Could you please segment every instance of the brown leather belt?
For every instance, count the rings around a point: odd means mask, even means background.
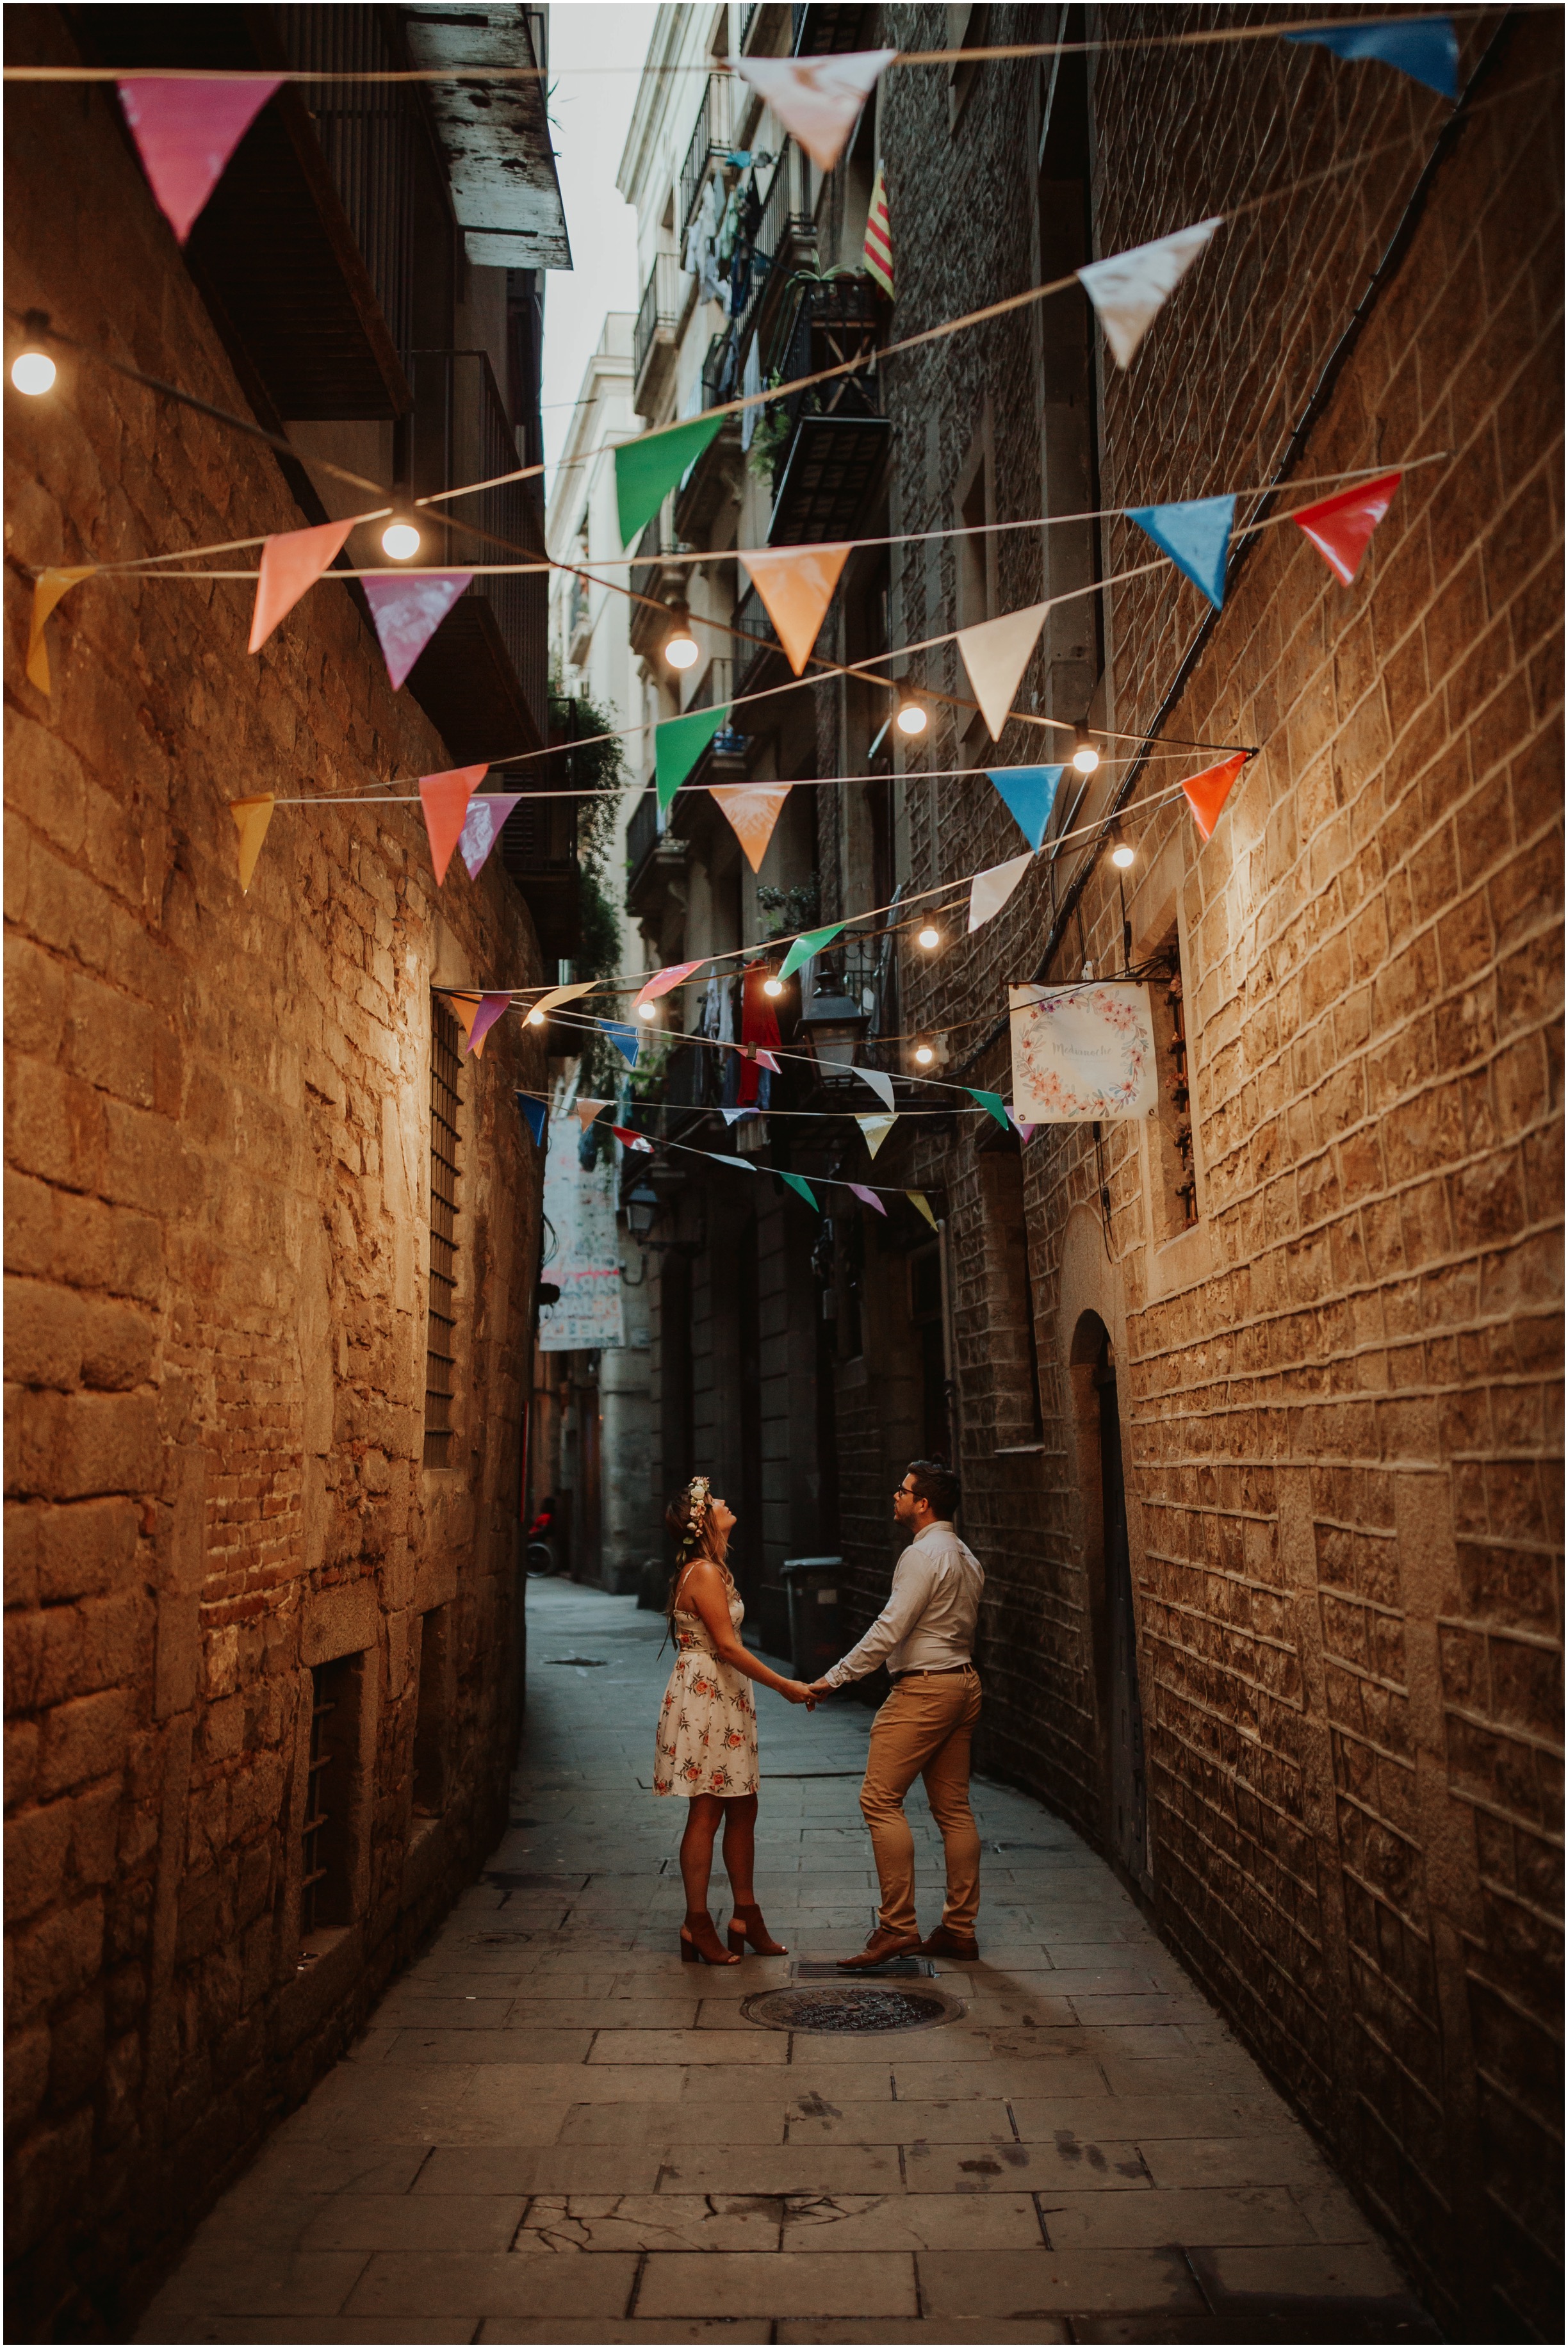
[[[955,1673],[974,1671],[972,1660],[962,1663],[941,1667],[913,1667],[910,1670],[890,1674],[890,1679],[894,1685],[910,1677],[949,1675]]]

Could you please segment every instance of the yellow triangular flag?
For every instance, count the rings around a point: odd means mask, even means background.
[[[802,675],[851,547],[848,542],[826,544],[743,551],[739,557],[773,624],[795,675]]]
[[[1016,692],[1037,641],[1049,603],[1042,602],[959,631],[956,641],[989,732],[994,740],[1001,736]]]
[[[869,1154],[874,1159],[880,1148],[895,1123],[897,1118],[892,1115],[861,1115],[855,1118],[864,1137]]]
[[[45,629],[47,620],[65,593],[74,585],[92,574],[99,566],[89,565],[73,568],[46,568],[36,580],[26,671],[28,680],[46,695],[52,691]]]
[[[546,1014],[553,1008],[592,992],[597,982],[591,981],[558,986],[542,995],[531,1008]]]
[[[939,1230],[937,1220],[923,1192],[911,1189],[904,1193],[910,1201],[929,1223],[934,1231]]]
[[[263,794],[230,802],[229,807],[239,834],[239,876],[242,891],[248,892],[254,868],[269,827],[275,801],[273,794]]]

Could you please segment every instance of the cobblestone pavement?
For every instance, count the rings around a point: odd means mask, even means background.
[[[1323,2157],[1098,1858],[1036,1801],[992,1784],[975,1787],[985,1852],[979,1966],[939,1968],[962,2015],[905,2034],[824,2037],[748,2024],[742,2001],[862,1941],[875,1890],[856,1797],[871,1715],[849,1699],[808,1716],[762,1692],[758,1898],[792,1955],[712,1972],[678,1962],[680,1804],[648,1790],[663,1624],[625,1600],[538,1581],[530,1585],[530,1710],[510,1829],[479,1883],[378,2008],[370,2028],[204,2222],[138,2335],[151,2341],[371,2342],[1361,2340],[1434,2338],[1387,2254]],[[938,1921],[941,1848],[915,1795],[923,1918]]]

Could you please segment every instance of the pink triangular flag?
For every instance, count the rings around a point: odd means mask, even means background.
[[[471,572],[401,578],[391,574],[362,581],[394,690],[400,688],[433,633],[470,582]]]
[[[967,928],[971,933],[997,912],[1012,894],[1035,859],[1035,850],[1026,850],[1021,855],[1000,865],[975,875],[972,883]]]
[[[418,788],[438,885],[443,882],[454,847],[461,835],[470,798],[488,768],[483,761],[478,765],[419,778]]]
[[[1128,368],[1144,335],[1161,307],[1222,224],[1223,216],[1215,216],[1168,236],[1081,267],[1075,273],[1089,295],[1119,368]]]
[[[991,738],[999,738],[1008,717],[1014,695],[1037,644],[1049,603],[1042,602],[959,631],[956,640]]]
[[[775,1074],[782,1074],[779,1062],[770,1051],[758,1047],[756,1052],[756,1060],[758,1066]]]
[[[1037,1128],[1035,1123],[1026,1121],[1019,1118],[1010,1107],[1007,1114],[1022,1142],[1026,1143],[1030,1140]]]
[[[580,1098],[575,1104],[575,1114],[584,1128],[591,1125],[603,1109],[614,1105],[608,1100]]]
[[[470,879],[478,879],[511,811],[521,797],[521,791],[511,794],[490,794],[476,797],[470,801],[458,845]]]
[[[776,630],[793,673],[799,677],[806,667],[851,546],[847,542],[743,551],[739,557]]]
[[[709,785],[709,795],[717,804],[733,829],[754,873],[759,872],[777,819],[792,785],[784,784]]]
[[[830,171],[838,161],[865,101],[883,70],[897,54],[892,48],[872,51],[783,59],[744,57],[734,59],[734,71],[759,94],[822,172]]]
[[[1247,753],[1236,753],[1222,764],[1183,781],[1182,789],[1200,833],[1205,841],[1211,838],[1228,794],[1247,761]]]
[[[121,106],[155,199],[182,246],[242,136],[284,77],[261,76],[237,80],[145,77],[117,84]]]
[[[342,548],[355,524],[353,518],[273,536],[266,539],[262,551],[248,652],[257,654],[281,620],[329,566]]]
[[[511,993],[488,993],[482,995],[469,1029],[468,1045],[469,1053],[476,1058],[481,1054],[484,1043],[491,1027],[511,1006]]]
[[[661,969],[649,978],[634,999],[634,1005],[656,1000],[670,992],[700,968],[708,957],[704,956],[695,961]]]
[[[851,1182],[849,1187],[853,1194],[866,1204],[885,1217],[887,1210],[879,1194],[869,1187]]]
[[[1346,587],[1353,583],[1373,531],[1387,513],[1403,476],[1394,471],[1377,479],[1362,483],[1294,513],[1291,518],[1318,549],[1335,573]]]

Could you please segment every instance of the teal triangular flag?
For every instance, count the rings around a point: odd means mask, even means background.
[[[820,1211],[816,1197],[806,1180],[791,1173],[775,1169],[779,1175],[779,1179],[799,1193],[814,1210]]]
[[[623,545],[629,550],[646,522],[655,514],[666,495],[717,433],[724,419],[717,416],[695,419],[622,443],[614,451],[619,528]]]
[[[548,1113],[546,1103],[518,1091],[517,1098],[524,1121],[537,1145],[543,1146]]]
[[[641,1038],[638,1030],[629,1024],[601,1021],[593,1023],[610,1037],[623,1056],[631,1066],[635,1066],[639,1054]]]
[[[1445,16],[1403,18],[1398,21],[1286,34],[1283,37],[1294,43],[1323,46],[1344,59],[1374,59],[1387,63],[1453,101],[1458,96],[1458,46],[1452,20]]]
[[[1005,1130],[1011,1133],[1012,1129],[1006,1106],[999,1095],[993,1091],[971,1087],[966,1087],[975,1102],[987,1111]]]
[[[842,932],[846,924],[841,922],[798,937],[790,946],[778,973],[781,980],[793,975],[808,959],[826,947]]]
[[[1235,500],[1232,495],[1202,499],[1130,510],[1130,516],[1218,609],[1222,607],[1226,561]]]
[[[658,807],[665,811],[716,733],[728,721],[728,704],[716,707],[705,707],[660,724],[655,727],[655,773]]]
[[[1060,765],[987,770],[988,776],[1015,819],[1032,850],[1038,851],[1053,808],[1055,797],[1065,768]]]

